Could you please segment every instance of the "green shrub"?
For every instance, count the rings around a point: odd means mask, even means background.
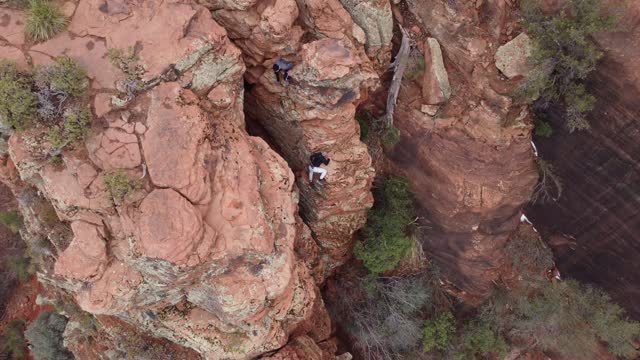
[[[118,170],[107,175],[103,176],[103,181],[116,204],[120,204],[125,198],[140,188],[142,184],[139,180],[132,179],[122,170]]]
[[[553,134],[553,130],[551,126],[548,122],[540,121],[538,121],[535,130],[535,135],[538,136],[548,138]]]
[[[25,340],[23,331],[25,325],[23,320],[13,320],[7,324],[3,332],[4,342],[2,350],[4,354],[9,355],[8,359],[17,360],[27,359],[27,353],[26,349],[27,345]]]
[[[36,84],[41,88],[47,87],[54,92],[62,92],[69,96],[76,97],[80,97],[84,95],[89,86],[86,72],[74,59],[64,56],[55,59],[55,63],[51,65],[37,67],[35,76]]]
[[[453,315],[449,312],[442,312],[435,319],[427,320],[425,323],[423,331],[423,351],[428,352],[435,349],[441,351],[446,349],[455,332],[455,324]]]
[[[504,338],[497,333],[496,331],[486,324],[472,323],[463,332],[462,342],[454,352],[453,358],[457,360],[478,359],[494,358],[490,355],[494,355],[497,358],[503,358],[506,354],[508,350],[508,346]]]
[[[14,63],[0,59],[0,122],[4,122],[8,125],[20,130],[25,129],[31,122],[35,114],[36,99],[31,90],[30,80],[28,75],[20,72]]]
[[[383,180],[381,187],[374,192],[376,199],[373,209],[369,212],[366,226],[364,230],[366,240],[357,244],[354,251],[357,258],[363,262],[365,266],[372,274],[377,275],[396,268],[412,247],[413,242],[407,234],[408,226],[415,219],[413,197],[410,190],[410,183],[406,179],[392,176]]]
[[[36,41],[43,41],[51,38],[65,29],[67,22],[62,12],[57,7],[55,4],[47,0],[30,0],[27,15],[25,29],[26,34],[32,39]]]
[[[90,128],[92,120],[92,114],[90,109],[86,108],[82,110],[72,110],[65,112],[64,122],[59,126],[53,126],[49,131],[48,136],[48,140],[52,148],[57,149],[61,149],[68,146],[72,147],[83,142]]]
[[[25,335],[28,341],[32,346],[31,352],[36,360],[74,360],[74,356],[63,346],[63,333],[65,329],[67,321],[65,317],[54,312],[42,312],[34,322],[28,326]]]
[[[545,102],[563,102],[567,112],[567,127],[571,132],[577,129],[585,129],[590,127],[584,115],[593,108],[595,99],[586,90],[582,83],[595,68],[602,54],[592,37],[595,33],[610,30],[615,23],[615,18],[602,16],[601,0],[568,0],[564,9],[558,15],[550,16],[543,13],[537,0],[522,0],[521,11],[524,21],[524,26],[533,41],[533,61],[535,66],[527,80],[523,82],[518,94],[530,103],[537,100]]]
[[[384,146],[388,148],[392,148],[399,143],[401,139],[401,135],[399,130],[393,126],[391,126],[391,127],[385,130],[382,137],[382,142]]]

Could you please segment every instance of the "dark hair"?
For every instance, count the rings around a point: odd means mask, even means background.
[[[274,72],[275,70],[276,72],[280,70],[280,66],[279,68],[278,64],[274,64],[272,68],[273,68]]]

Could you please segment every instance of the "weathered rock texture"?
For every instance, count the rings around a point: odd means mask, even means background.
[[[461,290],[468,300],[480,300],[491,289],[502,255],[501,249],[517,223],[521,206],[526,202],[537,179],[530,143],[531,127],[526,107],[516,105],[508,95],[513,84],[501,83],[500,76],[493,62],[497,43],[505,41],[502,34],[506,5],[501,2],[485,2],[479,9],[473,4],[435,0],[409,2],[411,9],[427,32],[441,43],[445,68],[454,91],[449,100],[434,117],[420,111],[423,103],[418,85],[406,86],[401,90],[394,123],[402,131],[402,139],[392,155],[396,167],[412,181],[425,225],[423,236],[424,248],[442,270],[445,277]],[[426,45],[425,52],[433,47]]]
[[[372,206],[372,197],[369,190],[373,179],[373,170],[370,157],[365,146],[359,141],[359,127],[354,118],[357,104],[363,99],[367,90],[377,84],[377,78],[363,53],[348,47],[342,40],[322,39],[303,45],[299,55],[302,60],[290,73],[296,84],[284,88],[276,82],[272,72],[265,72],[247,96],[247,110],[249,115],[260,121],[274,139],[282,153],[298,176],[303,215],[322,251],[327,272],[344,262],[351,253],[351,234],[365,223],[366,209]],[[307,175],[309,156],[315,151],[327,151],[332,159],[327,169],[329,173],[326,184],[310,186]]]
[[[350,4],[359,9],[363,7],[371,10],[364,18],[356,17],[352,11],[365,14],[335,0],[279,0],[275,2],[241,2],[203,1],[212,11],[213,16],[229,31],[230,36],[241,49],[249,67],[244,79],[251,85],[247,94],[247,114],[263,126],[298,177],[303,217],[312,230],[309,238],[317,242],[319,249],[312,249],[307,245],[299,247],[307,254],[318,251],[322,259],[314,261],[314,276],[328,273],[347,259],[351,253],[352,233],[364,224],[366,211],[373,204],[369,190],[373,177],[373,171],[367,149],[359,140],[359,127],[354,118],[356,106],[366,98],[368,91],[379,84],[374,64],[364,49],[378,49],[372,53],[384,57],[389,53],[392,27],[389,2]],[[329,166],[328,184],[320,189],[311,189],[306,174],[310,154],[316,151],[328,151],[332,160]],[[285,87],[277,83],[271,67],[278,56],[283,56],[294,62],[295,66],[290,75],[293,80],[291,86]]]
[[[451,89],[446,68],[445,68],[441,49],[440,45],[435,38],[428,38],[424,46],[424,57],[425,61],[423,85],[422,90],[423,97],[426,104],[433,105],[442,103],[451,97]]]
[[[640,265],[637,260],[640,255],[638,232],[640,228],[640,189],[638,180],[640,176],[640,145],[638,141],[640,130],[640,48],[640,3],[628,2],[619,26],[623,31],[606,34],[596,37],[606,54],[588,85],[589,89],[598,100],[594,110],[588,117],[592,130],[569,134],[563,130],[564,122],[562,109],[552,109],[544,119],[551,122],[554,131],[551,139],[535,139],[541,156],[552,164],[563,184],[563,193],[558,201],[533,207],[528,215],[554,250],[558,266],[563,275],[573,277],[596,285],[605,289],[615,301],[626,307],[633,317],[640,318],[640,304],[637,300],[640,296]],[[619,6],[619,2],[611,1],[609,6]]]
[[[37,188],[53,205],[54,216],[70,224],[71,233],[42,255],[47,261],[38,277],[43,281],[66,290],[85,312],[118,317],[138,329],[195,350],[206,359],[247,359],[283,347],[291,337],[297,339],[290,347],[305,348],[331,359],[336,347],[330,337],[330,322],[315,282],[322,280],[322,270],[314,270],[315,281],[308,269],[321,263],[319,251],[308,229],[298,217],[298,196],[294,189],[295,178],[287,163],[261,139],[246,134],[243,111],[244,101],[242,53],[205,7],[193,3],[153,0],[143,2],[80,0],[70,21],[69,30],[46,42],[21,49],[36,64],[49,62],[62,53],[77,59],[89,74],[97,117],[85,145],[63,153],[63,167],[47,162],[40,148],[47,128],[38,127],[10,136],[7,149],[22,181]],[[324,39],[304,45],[300,53],[304,59],[292,74],[308,86],[295,89],[277,87],[270,72],[262,76],[253,100],[272,116],[277,116],[292,139],[304,140],[288,160],[300,167],[310,150],[332,145],[331,185],[326,189],[327,197],[314,208],[313,236],[324,241],[321,251],[342,256],[349,249],[333,248],[349,243],[351,233],[363,223],[365,211],[371,204],[369,188],[373,176],[367,151],[358,140],[358,127],[353,118],[356,102],[363,97],[362,91],[378,78],[366,66],[368,60],[342,30],[358,30],[344,15],[342,26],[333,30],[344,39]],[[297,41],[297,3],[277,0],[273,6],[256,5],[253,9],[262,17],[246,36],[231,33],[249,61],[272,56]],[[150,85],[124,107],[114,108],[109,98],[120,90],[123,74],[107,61],[106,51],[113,48],[134,49],[145,72],[142,78]],[[130,178],[142,178],[143,186],[123,202],[112,200],[101,178],[113,169],[123,169]],[[231,11],[247,10],[256,4],[227,2],[216,4],[207,5]],[[222,24],[241,19],[230,15],[228,19],[213,11]],[[290,105],[269,107],[262,101],[286,102]],[[17,49],[22,38],[11,33],[12,45]],[[322,99],[328,101],[314,107],[304,103]],[[310,265],[298,260],[296,250]],[[25,199],[24,212],[31,211]]]
[[[496,66],[506,77],[511,78],[518,76],[523,76],[527,74],[531,67],[530,61],[530,57],[532,53],[532,46],[530,38],[524,33],[522,33],[512,40],[498,48],[495,55],[495,62]]]

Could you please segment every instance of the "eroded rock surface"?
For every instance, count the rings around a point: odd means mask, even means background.
[[[365,96],[367,90],[377,85],[378,79],[363,52],[348,47],[342,40],[322,39],[304,45],[299,55],[302,60],[291,73],[296,85],[284,87],[276,82],[272,72],[265,72],[247,97],[249,115],[259,120],[275,140],[286,159],[297,174],[303,214],[312,231],[312,235],[322,250],[327,271],[344,262],[350,254],[351,234],[365,223],[366,209],[372,205],[372,197],[369,190],[374,175],[369,154],[364,144],[360,142],[358,125],[354,118],[356,106]],[[310,154],[317,151],[328,151],[332,162],[327,166],[328,178],[326,185],[309,185],[307,171]]]
[[[470,4],[435,0],[426,2],[410,1],[410,7],[426,31],[440,43],[444,56],[445,68],[453,90],[450,99],[438,110],[427,108],[422,112],[420,93],[415,85],[405,87],[401,90],[395,117],[396,125],[402,132],[402,139],[392,155],[396,168],[412,180],[420,207],[421,216],[429,222],[423,234],[425,252],[431,255],[447,279],[458,287],[463,298],[472,301],[480,300],[490,292],[500,264],[504,243],[517,224],[521,207],[528,199],[537,178],[530,142],[531,123],[525,106],[517,105],[510,97],[512,84],[504,84],[492,60],[497,49],[496,42],[504,37],[505,10],[503,2],[487,2],[479,9]],[[424,76],[429,82],[420,85],[431,89],[434,76]],[[433,48],[427,44],[424,52]]]
[[[63,165],[51,165],[40,146],[46,129],[38,127],[12,135],[7,144],[11,162],[24,182],[37,188],[53,205],[54,216],[71,224],[69,237],[56,244],[39,279],[67,291],[85,312],[120,318],[140,330],[194,350],[207,359],[248,359],[283,347],[292,338],[331,359],[337,347],[325,345],[332,329],[316,285],[324,275],[307,263],[323,263],[307,226],[300,221],[294,175],[287,163],[261,139],[247,135],[244,120],[243,58],[271,57],[296,40],[297,3],[278,0],[274,5],[254,8],[263,17],[244,41],[235,36],[237,48],[206,7],[193,3],[154,0],[145,2],[84,0],[65,10],[73,15],[68,30],[50,40],[21,50],[29,54],[35,64],[46,63],[63,53],[77,60],[89,72],[96,117],[85,145],[62,153]],[[335,183],[349,182],[362,198],[348,201],[336,212],[327,202],[320,218],[342,219],[343,213],[356,218],[341,235],[349,235],[364,221],[364,210],[372,202],[368,191],[372,174],[366,149],[357,141],[358,128],[352,117],[363,82],[375,81],[376,75],[361,67],[360,50],[356,48],[351,34],[340,40],[327,39],[311,45],[308,56],[310,69],[322,69],[321,76],[308,75],[314,92],[301,92],[299,101],[318,95],[318,86],[325,81],[338,81],[342,87],[330,90],[332,105],[319,109],[319,115],[330,114],[330,135],[323,140],[309,134],[310,146],[319,147],[322,141],[345,142],[335,151]],[[135,50],[147,85],[118,109],[109,101],[126,75],[107,60],[107,49]],[[142,185],[123,200],[113,199],[102,178],[117,169]],[[357,29],[346,15],[338,27],[318,21],[318,30],[339,36],[343,29]],[[251,9],[252,3],[207,2],[213,9]],[[314,63],[310,53],[325,57],[324,50],[339,55],[330,65]],[[341,95],[353,91],[346,105],[339,102]],[[304,262],[297,257],[303,248],[308,250]],[[20,38],[11,32],[11,41],[20,42]],[[270,88],[279,90],[269,77]]]
[[[509,78],[512,78],[518,76],[525,76],[531,68],[530,59],[532,52],[532,46],[530,38],[524,33],[522,33],[507,43],[499,47],[495,54],[496,66],[503,74]]]

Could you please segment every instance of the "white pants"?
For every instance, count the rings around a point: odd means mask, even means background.
[[[327,173],[327,170],[324,169],[319,167],[308,166],[309,172],[309,181],[312,182],[313,180],[314,173],[319,173],[320,175],[320,179],[323,180]]]

